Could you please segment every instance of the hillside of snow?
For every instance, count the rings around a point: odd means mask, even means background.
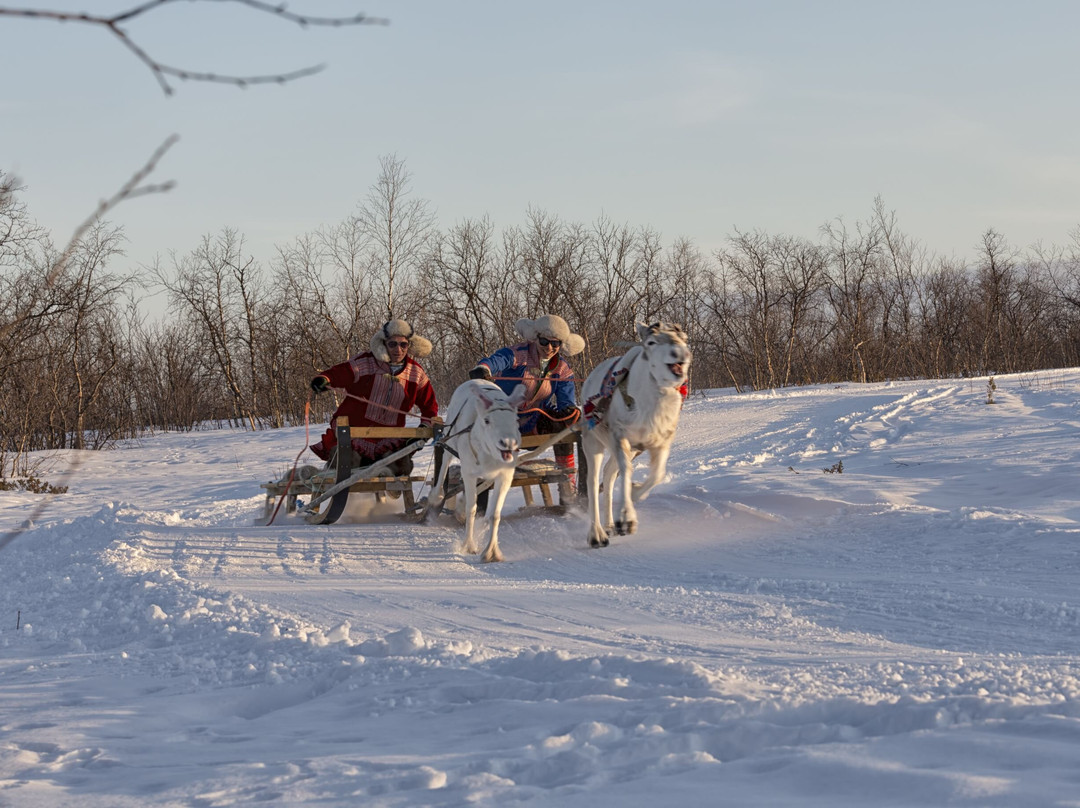
[[[305,443],[303,427],[255,433],[223,430],[153,436],[106,452],[83,452],[69,488],[0,553],[0,807],[230,806],[234,805],[425,806],[1080,806],[1080,369],[998,377],[994,405],[986,404],[986,379],[808,387],[740,395],[728,390],[693,395],[686,404],[665,482],[639,507],[640,529],[602,549],[587,549],[585,516],[517,515],[520,493],[510,495],[499,535],[506,562],[488,565],[458,552],[463,531],[447,516],[416,525],[356,497],[348,520],[314,527],[292,516],[261,527],[262,483],[284,473]],[[42,496],[0,491],[0,532],[21,526]],[[73,451],[42,458],[44,477],[57,482]],[[430,474],[431,450],[423,450],[416,465]]]

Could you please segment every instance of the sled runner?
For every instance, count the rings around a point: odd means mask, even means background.
[[[373,493],[380,502],[388,498],[401,498],[405,516],[416,518],[422,517],[423,507],[416,504],[412,483],[425,481],[423,476],[393,476],[388,466],[419,451],[434,435],[433,427],[350,427],[347,417],[338,417],[335,428],[336,444],[333,460],[326,468],[304,467],[280,480],[264,483],[261,487],[266,490],[264,525],[272,519],[277,500],[284,496],[286,513],[297,512],[297,497],[307,500],[299,510],[309,524],[332,524],[340,518],[352,493]],[[362,459],[352,448],[352,438],[376,439],[403,438],[409,441],[404,447],[366,465],[358,465]]]

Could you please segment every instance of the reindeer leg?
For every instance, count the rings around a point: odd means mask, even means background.
[[[582,448],[583,454],[587,459],[586,487],[590,514],[590,525],[588,535],[589,547],[602,547],[608,544],[608,534],[601,520],[600,485],[600,477],[603,466],[604,452],[604,447],[599,438],[592,434],[587,433],[583,438]]]
[[[466,535],[463,547],[464,553],[475,554],[479,551],[474,536],[476,516],[477,480],[473,474],[465,474],[463,469],[464,504],[466,520],[465,525]]]
[[[588,495],[591,513],[591,522],[589,534],[589,544],[593,547],[606,547],[609,543],[609,535],[612,528],[611,506],[609,492],[610,486],[606,487],[604,491],[600,492],[600,480],[604,467],[604,452],[602,451],[589,457],[588,482]],[[606,514],[605,522],[602,514]]]
[[[619,480],[621,490],[620,517],[615,523],[616,532],[620,535],[633,534],[637,528],[637,518],[632,495],[632,454],[629,442],[625,439],[619,439],[615,448],[615,456],[618,462]]]
[[[486,518],[488,522],[489,537],[487,546],[482,557],[485,562],[498,561],[504,561],[503,556],[498,546],[498,530],[501,519],[501,512],[514,472],[513,468],[499,473],[494,482],[493,496],[489,494]]]
[[[664,480],[666,473],[666,466],[670,451],[670,445],[650,449],[650,468],[648,476],[644,484],[633,491],[633,501],[641,501],[645,500],[653,488]]]
[[[609,535],[615,531],[615,522],[613,512],[613,507],[615,483],[618,473],[618,462],[614,450],[608,457],[603,469],[603,485],[604,489],[602,501],[604,515],[605,519],[604,524]]]

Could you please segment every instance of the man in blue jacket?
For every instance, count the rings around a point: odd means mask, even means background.
[[[574,356],[584,349],[584,340],[580,335],[572,333],[566,321],[557,315],[547,314],[534,319],[522,318],[514,326],[525,342],[502,348],[480,361],[468,374],[471,379],[491,380],[509,395],[520,383],[526,385],[526,398],[519,408],[519,429],[523,435],[555,433],[574,423],[578,416],[574,373],[563,356]],[[558,445],[554,447],[556,464],[570,473],[570,481],[561,492],[573,491],[575,463],[572,445]]]

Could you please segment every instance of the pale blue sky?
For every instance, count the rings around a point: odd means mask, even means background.
[[[229,5],[179,3],[129,26],[137,41],[165,62],[210,72],[273,73],[325,61],[326,72],[282,87],[235,88],[187,82],[167,99],[147,69],[103,32],[84,27],[0,18],[0,67],[8,79],[0,96],[0,167],[21,177],[32,214],[62,241],[103,196],[109,195],[172,132],[181,137],[154,177],[179,183],[171,194],[128,202],[110,216],[125,227],[133,262],[194,248],[201,236],[230,225],[245,234],[250,253],[267,263],[275,245],[347,217],[378,175],[378,156],[394,153],[407,162],[416,194],[431,201],[442,226],[488,213],[499,227],[520,224],[529,205],[587,224],[603,213],[615,221],[652,226],[666,237],[689,236],[708,253],[738,227],[816,238],[820,224],[840,216],[850,223],[867,217],[877,194],[898,214],[902,228],[936,252],[970,258],[983,230],[993,226],[1020,248],[1037,241],[1062,244],[1080,223],[1080,108],[1076,101],[1079,62],[1080,2],[886,2],[585,2],[294,2],[292,10],[342,14],[358,11],[391,19],[389,27],[302,30]],[[73,10],[125,8],[134,3],[84,2]]]

